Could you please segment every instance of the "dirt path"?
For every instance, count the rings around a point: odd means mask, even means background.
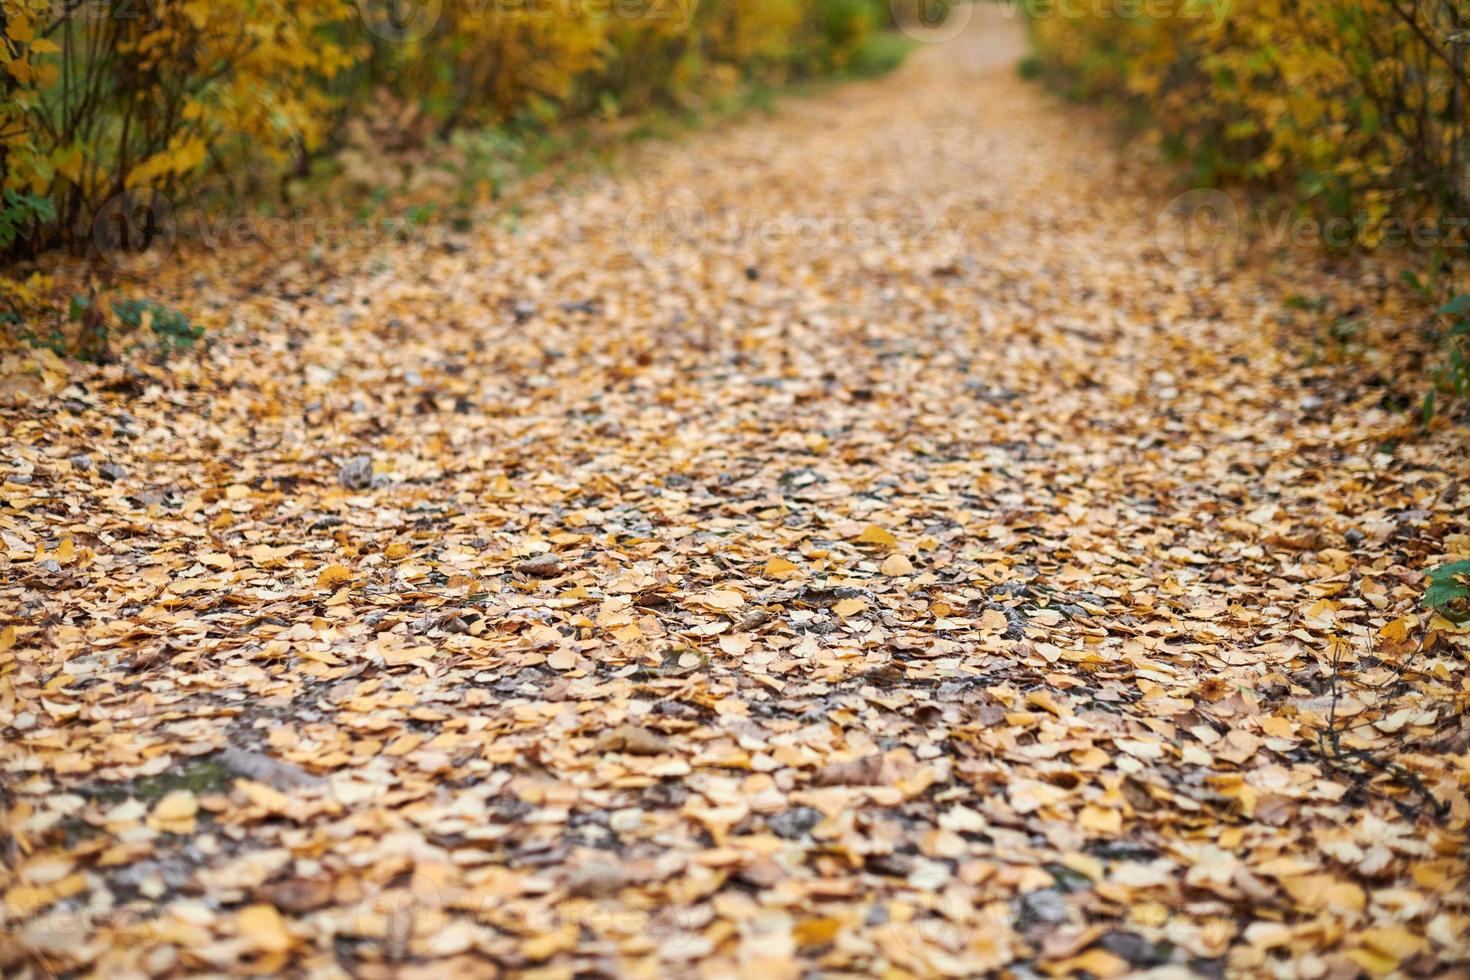
[[[1465,547],[1466,460],[1445,441],[1406,440],[1387,392],[1303,362],[1287,297],[1350,288],[1376,316],[1393,316],[1378,282],[1327,280],[1309,251],[1264,268],[1189,256],[1155,234],[1168,184],[1145,155],[1124,151],[1105,122],[1017,78],[1020,28],[984,7],[963,38],[924,50],[894,77],[785,103],[776,115],[641,150],[631,171],[540,195],[478,232],[384,252],[377,273],[322,285],[308,260],[282,254],[270,288],[235,297],[209,351],[146,373],[109,368],[4,416],[1,611],[17,628],[0,658],[0,760],[8,834],[0,965],[158,975],[216,969],[445,977],[525,970],[711,976],[900,971],[961,976],[1002,968],[1107,976],[1135,969],[1309,976],[1428,967],[1463,956],[1467,753],[1463,640],[1427,639],[1417,575],[1434,556]],[[1334,702],[1333,659],[1352,668],[1335,692],[1344,755],[1334,767],[1318,751]],[[182,259],[158,276],[217,296]]]

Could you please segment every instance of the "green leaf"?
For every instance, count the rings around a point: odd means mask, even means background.
[[[1424,606],[1454,623],[1470,622],[1470,610],[1462,611],[1450,608],[1452,603],[1470,598],[1470,559],[1444,564],[1428,572],[1430,583],[1424,594],[1423,601]]]
[[[1437,311],[1442,315],[1449,315],[1453,316],[1465,313],[1470,312],[1470,294],[1462,294],[1453,298]]]

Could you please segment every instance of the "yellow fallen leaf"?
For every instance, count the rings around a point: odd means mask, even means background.
[[[236,923],[240,937],[257,951],[268,953],[280,953],[288,951],[294,943],[279,912],[272,905],[256,904],[244,908],[237,914]]]
[[[731,610],[744,605],[746,600],[740,593],[728,590],[713,590],[695,597],[695,601],[705,606],[720,610]]]
[[[1379,638],[1388,644],[1402,644],[1407,640],[1411,626],[1410,621],[1406,618],[1398,618],[1383,626],[1378,632]]]
[[[321,589],[330,589],[351,580],[353,576],[352,571],[344,565],[334,564],[322,570],[319,574],[317,580],[317,587]]]
[[[272,813],[283,813],[289,802],[289,798],[284,794],[270,786],[249,780],[239,780],[236,784],[236,789],[243,793],[250,801],[254,805]]]
[[[1006,632],[1009,628],[1009,621],[1003,612],[997,609],[988,609],[982,615],[979,622],[979,628],[984,632],[993,634]]]
[[[848,598],[839,601],[833,607],[833,612],[840,617],[847,618],[858,614],[867,609],[867,601],[857,598]]]
[[[1127,961],[1116,955],[1103,949],[1094,947],[1079,955],[1051,965],[1051,968],[1061,974],[1085,973],[1100,978],[1108,978],[1121,976],[1129,972],[1130,967]]]
[[[521,954],[531,961],[545,960],[559,953],[569,951],[576,948],[579,933],[577,927],[574,923],[555,930],[549,931],[530,939],[521,946]]]
[[[72,872],[75,866],[74,859],[60,853],[43,853],[29,859],[19,868],[19,877],[30,884],[48,885],[62,879]]]
[[[299,649],[296,654],[305,659],[331,666],[340,666],[341,660],[328,651],[309,649]],[[336,604],[331,599],[329,605]],[[338,597],[334,596],[334,600]]]
[[[1425,940],[1402,925],[1371,927],[1361,934],[1361,942],[1363,946],[1396,962],[1402,962],[1428,949]]]
[[[721,635],[717,642],[722,652],[731,656],[743,656],[750,647],[750,639],[744,635]]]
[[[194,816],[198,809],[197,799],[190,792],[183,790],[178,790],[165,795],[154,808],[152,815],[155,819],[174,820]]]
[[[29,916],[54,903],[86,891],[86,878],[80,873],[73,873],[53,882],[38,886],[18,885],[6,891],[3,898],[3,906],[8,916],[18,919]]]
[[[0,630],[0,653],[8,650],[15,645],[17,637],[16,628],[12,625]]]
[[[424,742],[424,736],[419,733],[410,732],[399,736],[384,748],[381,754],[392,757],[401,757],[419,747]]]
[[[1294,733],[1294,726],[1289,719],[1277,716],[1267,716],[1260,719],[1261,730],[1268,736],[1278,738],[1291,738]]]
[[[56,900],[52,888],[26,885],[18,885],[7,890],[0,901],[8,917],[17,920],[28,917]]]
[[[892,533],[877,525],[868,525],[855,541],[860,544],[867,544],[885,548],[891,548],[896,547],[898,543],[897,539]]]
[[[1025,778],[1012,779],[1005,789],[1013,808],[1017,813],[1028,814],[1046,806],[1055,804],[1067,798],[1069,792],[1052,784]]]
[[[564,671],[573,669],[577,662],[576,654],[570,649],[563,648],[555,651],[547,657],[547,665],[554,669]]]
[[[1027,706],[1039,708],[1057,717],[1062,717],[1064,713],[1063,708],[1058,703],[1054,695],[1048,690],[1044,688],[1039,688],[1027,693],[1024,701]]]
[[[626,724],[602,733],[597,743],[599,750],[649,756],[662,754],[670,750],[669,742],[660,734],[650,729],[635,725]]]
[[[1346,955],[1366,973],[1373,976],[1385,976],[1392,973],[1397,969],[1398,963],[1391,957],[1387,957],[1367,949],[1360,948],[1349,951]]]
[[[792,933],[798,944],[804,946],[822,946],[832,942],[845,924],[843,919],[836,917],[826,917],[804,920],[795,926]]]
[[[1089,805],[1082,808],[1078,816],[1078,825],[1091,836],[1110,837],[1120,834],[1122,826],[1122,817],[1120,811]]]
[[[902,554],[894,553],[884,560],[880,568],[883,575],[890,576],[899,576],[911,574],[914,570],[913,566],[909,559]]]
[[[155,806],[147,821],[148,827],[162,832],[176,834],[188,834],[194,831],[196,824],[195,818],[198,811],[198,801],[190,791],[178,790],[165,795]]]
[[[387,666],[403,666],[421,660],[428,660],[433,658],[437,652],[433,646],[416,646],[381,650],[380,654]]]
[[[1107,875],[1107,866],[1102,860],[1092,855],[1079,852],[1072,852],[1062,856],[1060,864],[1086,876],[1095,883],[1103,881]]]
[[[1304,613],[1304,618],[1308,626],[1320,629],[1330,628],[1335,625],[1336,621],[1337,604],[1326,599],[1322,599],[1317,602]]]
[[[722,842],[733,826],[750,814],[750,807],[741,801],[737,801],[725,806],[704,806],[696,804],[686,804],[684,811],[688,816],[704,825],[716,843]]]
[[[775,578],[785,577],[800,571],[800,566],[786,559],[777,556],[768,560],[763,570],[763,576]]]
[[[1162,744],[1156,741],[1115,737],[1113,741],[1115,746],[1120,750],[1142,761],[1156,761],[1162,758],[1164,754],[1164,749]]]
[[[0,375],[0,405],[10,405],[17,406],[25,404],[45,394],[46,388],[36,377],[24,374]]]

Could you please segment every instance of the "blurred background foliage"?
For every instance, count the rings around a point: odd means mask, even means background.
[[[663,109],[677,111],[750,85],[766,85],[853,69],[880,70],[897,62],[891,54],[874,55],[873,40],[892,15],[886,0],[0,0],[0,257],[25,258],[54,247],[84,248],[111,210],[128,217],[159,195],[175,206],[279,200],[324,158],[337,159],[368,184],[384,151],[438,145],[461,160],[484,161],[515,150],[525,133],[550,129],[563,120]],[[144,246],[150,229],[131,227],[127,219],[108,245]]]
[[[1470,6],[1463,0],[1150,0],[1128,4],[1076,3],[1065,17],[1053,0],[1021,0],[1029,6],[1040,71],[1047,73],[1073,97],[1120,103],[1170,151],[1193,166],[1198,185],[1244,180],[1273,190],[1302,211],[1319,218],[1352,218],[1362,230],[1352,244],[1373,247],[1386,217],[1432,220],[1470,214],[1470,65]]]

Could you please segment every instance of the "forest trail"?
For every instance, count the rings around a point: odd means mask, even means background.
[[[1017,77],[1024,31],[999,8],[977,7],[964,35],[920,50],[896,75],[783,102],[775,114],[636,149],[627,168],[540,192],[474,229],[388,247],[359,275],[324,281],[308,258],[282,252],[267,271],[205,285],[186,260],[159,271],[160,283],[214,297],[231,319],[202,353],[147,372],[109,367],[32,408],[6,409],[0,607],[18,627],[0,642],[0,767],[8,833],[0,962],[7,971],[89,968],[110,976],[215,970],[435,977],[510,972],[792,977],[811,971],[969,976],[1011,965],[1057,974],[1412,971],[1463,957],[1467,743],[1454,718],[1466,660],[1450,639],[1426,640],[1417,572],[1465,531],[1466,460],[1407,437],[1385,391],[1310,355],[1296,298],[1351,292],[1380,313],[1378,283],[1332,279],[1314,252],[1298,249],[1267,266],[1190,253],[1158,228],[1173,187],[1154,158],[1124,146],[1106,120]]]

